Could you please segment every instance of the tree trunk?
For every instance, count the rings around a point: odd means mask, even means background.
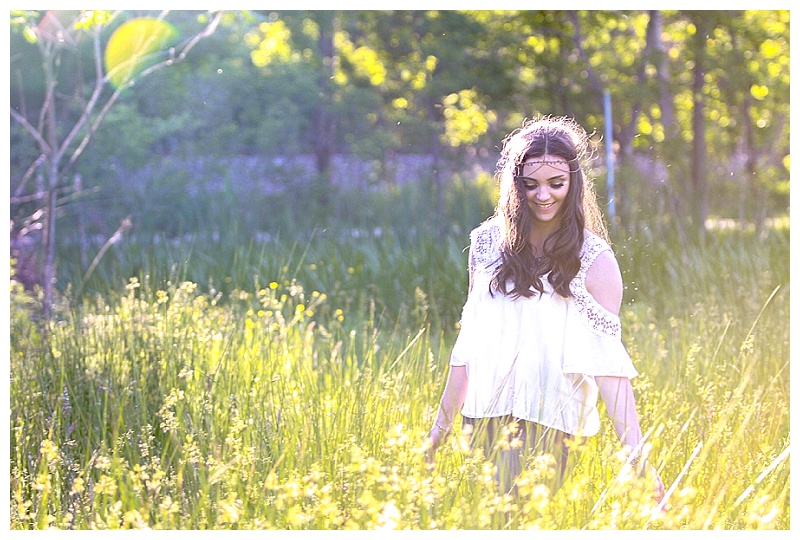
[[[647,77],[647,66],[660,50],[661,38],[661,16],[658,10],[649,11],[649,18],[646,30],[646,44],[637,69],[637,85],[643,86]],[[627,125],[622,125],[617,138],[619,146],[619,152],[620,164],[632,156],[634,138],[638,130],[639,118],[642,108],[642,95],[638,94],[631,108],[631,117]]]
[[[446,213],[445,182],[440,170],[441,166],[441,157],[442,149],[438,131],[435,128],[430,131],[430,144],[432,159],[432,165],[431,169],[433,186],[435,190],[436,204],[436,223],[438,234],[443,235],[446,229]],[[433,126],[439,125],[437,114],[436,101],[434,97],[430,95],[427,97],[429,122]]]
[[[603,109],[603,102],[604,86],[591,64],[583,45],[584,38],[583,38],[579,15],[577,11],[572,10],[566,11],[573,26],[573,32],[572,39],[587,72],[588,76],[589,87],[599,111]]]
[[[334,120],[330,110],[332,101],[331,88],[331,82],[334,72],[334,11],[318,11],[317,16],[319,31],[318,44],[320,56],[320,69],[317,80],[318,90],[318,98],[314,130],[315,136],[315,147],[316,169],[323,187],[320,191],[321,197],[320,202],[323,208],[327,208],[330,204],[330,190],[332,186],[331,171],[330,171],[333,152],[335,128]]]
[[[675,133],[675,109],[673,95],[669,87],[669,83],[671,78],[668,59],[668,47],[660,38],[657,43],[657,49],[655,52],[655,59],[656,75],[658,82],[659,106],[661,114],[661,121],[665,134],[665,141]],[[652,30],[660,37],[662,33],[663,23],[660,11],[652,11],[653,22],[657,26]]]
[[[55,91],[56,83],[54,68],[57,61],[55,52],[45,52],[44,56],[45,60],[44,65],[46,92],[44,106],[46,111],[45,122],[47,143],[49,147],[47,154],[47,185],[46,224],[44,243],[43,282],[43,313],[46,320],[52,316],[53,300],[53,289],[56,277],[55,264],[56,209],[60,154],[58,150]],[[44,49],[52,47],[47,44]]]
[[[56,280],[55,263],[56,204],[56,200],[57,194],[54,188],[47,191],[46,228],[44,242],[43,286],[43,313],[45,318],[48,319],[52,316],[53,300],[53,288]]]
[[[694,60],[693,99],[694,103],[692,120],[693,130],[693,138],[691,171],[693,214],[694,227],[700,239],[705,237],[705,221],[708,210],[706,168],[707,153],[705,111],[704,81],[706,57],[706,43],[709,26],[702,13],[694,17],[696,32],[694,36]]]
[[[675,121],[675,113],[674,96],[670,87],[671,73],[668,58],[668,45],[659,39],[657,43],[657,49],[653,51],[658,93],[658,102],[661,115],[661,123],[664,135],[664,139],[661,147],[665,150],[656,157],[664,162],[669,163],[676,159],[682,145],[678,128]],[[677,230],[681,238],[685,237],[685,220],[676,217],[685,215],[687,209],[683,199],[688,196],[683,184],[682,174],[679,167],[668,167],[666,180],[667,184],[661,195],[674,218],[671,225]],[[653,30],[658,36],[662,35],[663,21],[660,11],[653,11],[651,15],[654,26]],[[659,232],[662,224],[658,222]]]
[[[77,228],[81,268],[87,268],[88,262],[88,257],[87,253],[88,243],[84,218],[84,213],[79,209],[76,215],[77,223]],[[79,173],[74,175],[74,189],[76,194],[80,196],[82,189],[82,177]]]

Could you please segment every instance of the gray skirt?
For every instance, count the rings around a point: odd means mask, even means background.
[[[561,486],[566,476],[573,466],[569,442],[580,443],[586,438],[576,436],[526,420],[521,420],[508,415],[499,417],[483,418],[462,417],[462,431],[469,433],[472,450],[481,449],[485,457],[497,465],[497,478],[500,491],[504,493],[515,491],[515,479],[523,472],[526,460],[533,456],[549,454],[555,458],[555,476],[542,482],[549,486],[553,495]],[[509,443],[517,437],[522,444],[498,444],[502,437]]]

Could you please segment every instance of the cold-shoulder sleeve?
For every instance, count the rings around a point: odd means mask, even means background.
[[[486,311],[486,303],[481,301],[482,297],[488,295],[488,286],[492,276],[498,267],[500,259],[499,250],[500,232],[497,225],[490,220],[470,232],[469,263],[470,289],[467,300],[462,309],[460,323],[461,329],[451,354],[450,365],[455,366],[465,365],[469,356],[475,354],[477,328],[485,325],[476,319],[486,320],[488,315],[489,320],[497,320],[491,313]],[[478,309],[478,305],[482,305],[483,309]]]
[[[581,267],[578,274],[569,286],[573,295],[568,305],[564,348],[563,371],[567,373],[577,373],[594,376],[618,376],[632,378],[638,374],[621,340],[621,325],[619,316],[602,307],[587,290],[585,282],[587,272],[600,253],[612,250],[604,240],[588,232],[581,257]]]
[[[481,277],[490,279],[499,266],[500,262],[500,254],[499,250],[500,238],[500,231],[498,226],[494,222],[490,221],[471,231],[470,236],[470,246],[469,265],[470,275],[474,277]]]

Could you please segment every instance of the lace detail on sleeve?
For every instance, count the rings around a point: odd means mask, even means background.
[[[586,289],[585,280],[587,271],[600,253],[612,250],[605,241],[594,235],[587,232],[581,256],[581,268],[570,284],[570,289],[574,297],[573,300],[578,312],[589,326],[594,330],[617,338],[621,338],[621,324],[618,316],[602,307]]]
[[[500,265],[501,260],[499,251],[500,235],[499,227],[496,224],[490,223],[477,228],[472,231],[471,236],[469,262],[469,270],[471,278],[475,276],[476,272],[492,277]]]

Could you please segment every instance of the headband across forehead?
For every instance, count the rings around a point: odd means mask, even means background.
[[[530,159],[524,160],[518,164],[516,168],[517,176],[520,176],[524,165],[540,165],[531,173],[534,173],[545,165],[552,165],[565,164],[569,165],[569,172],[572,173],[577,172],[580,168],[577,158],[571,160],[561,159],[557,159],[551,160],[539,158],[534,158]]]

